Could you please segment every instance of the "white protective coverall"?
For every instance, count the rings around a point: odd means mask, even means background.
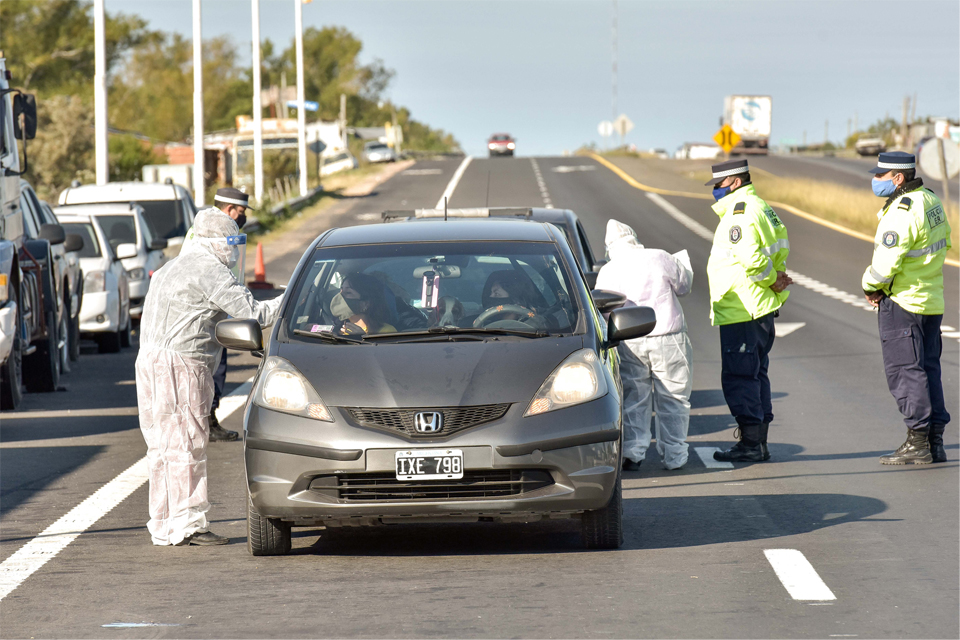
[[[631,227],[612,219],[608,221],[605,243],[610,260],[598,274],[596,288],[623,293],[628,299],[626,306],[649,306],[655,310],[657,321],[654,331],[647,336],[621,343],[618,349],[621,358],[620,369],[623,391],[624,455],[635,462],[643,461],[651,440],[651,413],[655,412],[654,421],[658,451],[667,469],[680,469],[688,460],[687,438],[692,384],[691,348],[682,308],[678,299],[691,291],[693,275],[687,263],[663,250],[646,248],[639,243],[635,232]]]
[[[217,209],[206,209],[198,213],[194,224],[195,238],[179,255],[156,272],[145,300],[141,326],[140,350],[135,364],[140,426],[146,443],[149,472],[149,529],[154,545],[176,545],[187,537],[207,530],[206,514],[208,510],[206,456],[209,433],[208,419],[214,392],[212,373],[222,349],[215,337],[216,323],[229,317],[255,319],[264,327],[276,321],[282,297],[259,303],[229,270],[238,259],[239,249],[226,243],[225,237],[238,234],[237,223]]]

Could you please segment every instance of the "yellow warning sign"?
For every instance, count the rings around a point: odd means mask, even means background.
[[[728,124],[724,124],[722,128],[713,136],[713,140],[723,149],[725,153],[729,154],[732,149],[740,142],[740,137]]]

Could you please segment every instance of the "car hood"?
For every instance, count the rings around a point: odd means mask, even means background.
[[[100,257],[90,257],[80,258],[79,262],[81,268],[84,273],[89,273],[95,271],[109,271],[111,264],[110,258]]]
[[[280,344],[277,354],[289,361],[307,377],[327,405],[338,407],[376,407],[380,408],[464,406],[503,403],[528,403],[547,377],[568,355],[583,347],[582,335],[558,338],[520,339],[511,338],[484,342],[453,342],[358,345],[308,344],[297,342]]]

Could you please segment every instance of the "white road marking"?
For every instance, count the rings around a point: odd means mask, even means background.
[[[807,325],[803,322],[779,322],[775,324],[775,333],[776,337],[784,337]]]
[[[442,169],[438,168],[431,168],[427,169],[411,169],[403,172],[399,175],[408,176],[417,176],[434,175],[438,175],[442,173]]]
[[[456,188],[466,169],[472,160],[472,156],[467,156],[462,162],[454,174],[437,203],[435,207],[437,209],[443,209],[445,200],[449,200],[452,196]]]
[[[792,270],[788,269],[787,272],[796,284],[833,299],[861,309],[873,312],[874,308],[865,300],[862,294],[854,294],[845,292],[825,283]],[[674,219],[700,237],[711,242],[713,241],[714,232],[682,212],[676,207],[658,194],[647,192],[647,197]],[[950,338],[960,338],[960,331],[953,331],[953,327],[942,327],[943,336]]]
[[[836,600],[836,597],[823,581],[810,563],[800,551],[792,549],[765,549],[764,554],[783,585],[793,599],[803,601],[825,601]]]
[[[545,208],[550,209],[554,208],[537,161],[535,158],[530,158],[537,182]]]
[[[558,173],[565,173],[585,171],[592,171],[597,168],[593,165],[561,165],[552,168],[552,171]]]
[[[378,221],[382,220],[382,213],[361,213],[354,216],[358,221],[370,222],[368,221]]]
[[[31,575],[52,559],[81,534],[92,526],[141,486],[148,481],[147,459],[143,457],[98,490],[10,556],[0,564],[0,601],[10,594]],[[253,377],[222,399],[216,417],[222,422],[235,411],[245,405],[252,383]]]
[[[735,468],[731,462],[725,461],[718,461],[713,458],[713,454],[720,450],[715,447],[694,447],[695,452],[706,468],[729,469]]]

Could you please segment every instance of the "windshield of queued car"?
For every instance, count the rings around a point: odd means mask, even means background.
[[[510,141],[511,139],[509,135],[502,134],[500,135],[495,135],[491,137],[492,142],[493,141]]]
[[[140,200],[135,202],[144,208],[144,216],[153,237],[169,239],[186,235],[187,227],[185,216],[180,201],[176,200]]]
[[[386,335],[471,332],[508,333],[538,337],[577,332],[582,310],[568,270],[552,242],[473,242],[368,245],[317,249],[298,279],[292,311],[286,321],[289,335],[321,334],[390,337]]]
[[[102,253],[100,245],[97,239],[97,235],[91,223],[72,223],[68,222],[62,224],[65,234],[75,234],[80,236],[83,240],[83,247],[78,254],[80,258],[102,257]]]
[[[120,244],[127,243],[138,244],[135,220],[133,214],[122,214],[120,215],[98,215],[97,220],[102,228],[108,242],[115,251]]]

